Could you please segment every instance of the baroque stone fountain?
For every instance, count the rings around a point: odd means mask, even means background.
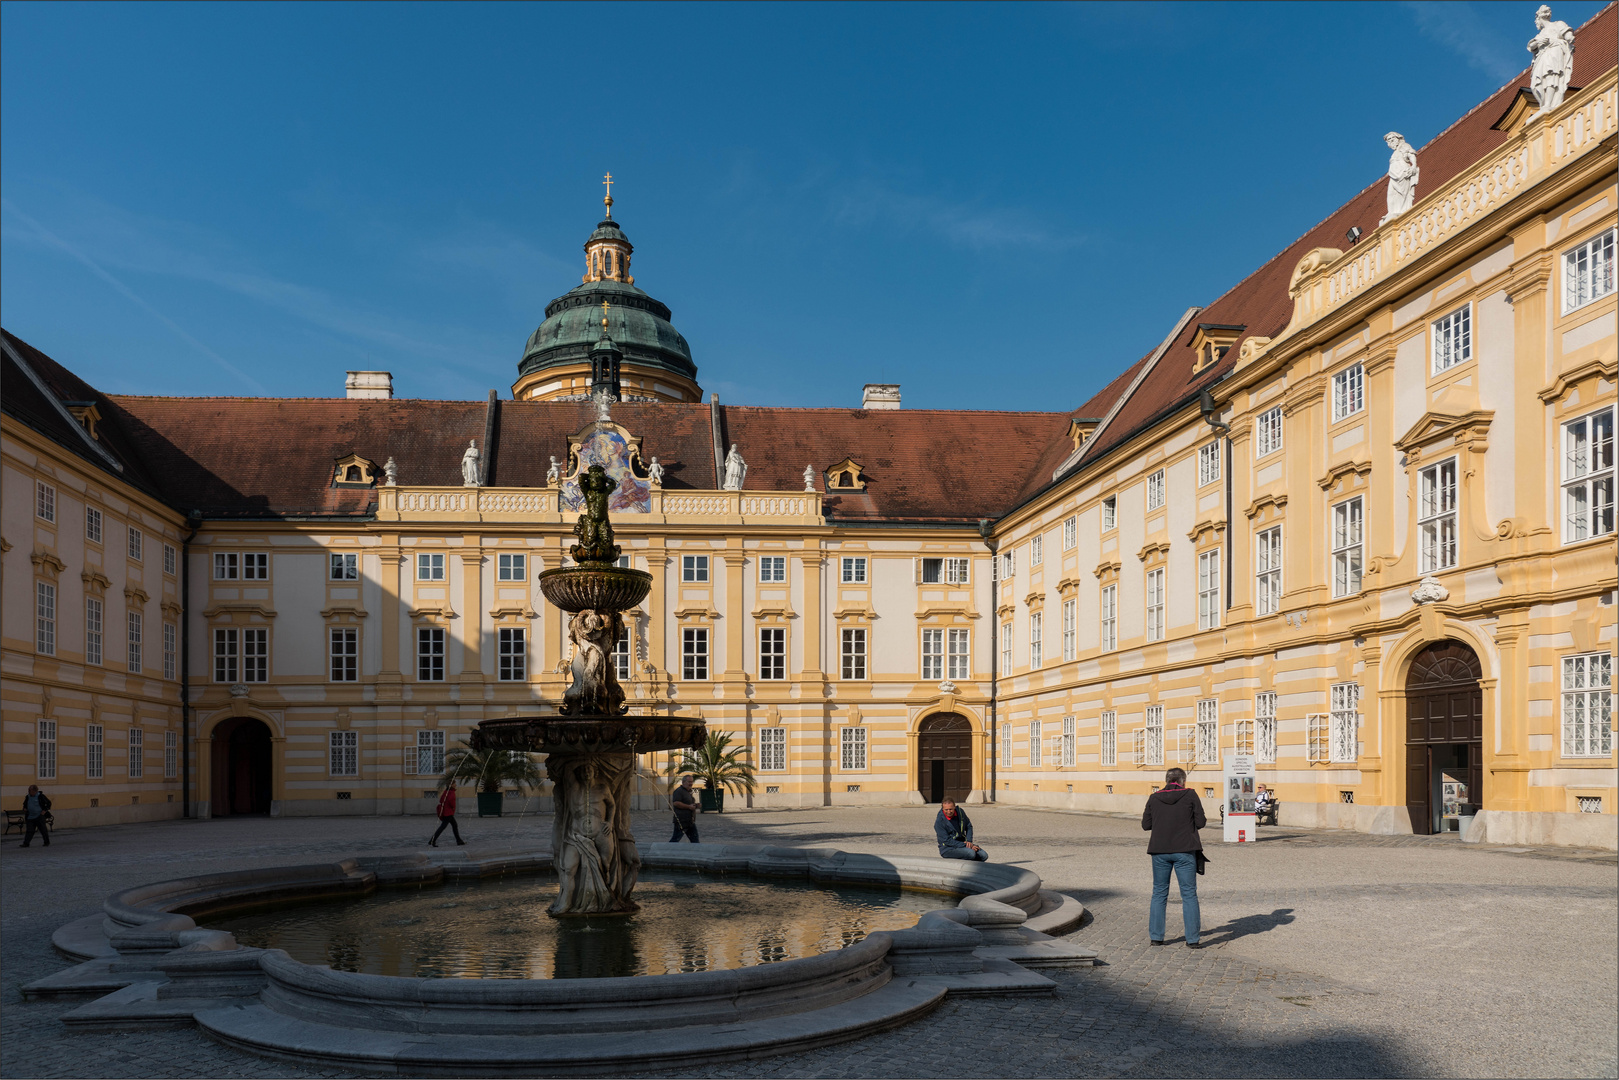
[[[547,912],[553,916],[631,914],[639,909],[631,898],[641,865],[631,828],[630,809],[636,754],[702,746],[707,732],[702,720],[630,716],[610,656],[624,629],[623,612],[640,604],[652,586],[650,573],[616,565],[620,554],[608,517],[608,498],[616,485],[600,465],[593,465],[578,480],[585,507],[574,528],[578,541],[569,550],[575,565],[541,572],[540,589],[555,606],[572,615],[567,635],[572,646],[571,682],[557,716],[506,718],[481,722],[470,738],[473,748],[544,753],[554,793],[553,858],[561,892]]]

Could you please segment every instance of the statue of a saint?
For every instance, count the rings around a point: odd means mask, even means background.
[[[560,467],[557,460],[554,456],[550,456],[550,464],[546,474],[546,484],[553,486],[559,483],[560,471]]]
[[[578,519],[574,530],[579,541],[570,547],[570,554],[576,563],[597,562],[613,562],[619,557],[620,549],[614,542],[613,532],[608,518],[609,496],[617,487],[616,482],[608,476],[601,465],[592,465],[579,478],[578,482],[584,505],[584,511]]]
[[[394,458],[391,455],[384,464],[385,482],[385,486],[389,487],[393,487],[397,486],[397,475],[398,467]]]
[[[1539,103],[1539,111],[1546,111],[1562,104],[1571,78],[1575,36],[1573,30],[1564,22],[1553,20],[1550,7],[1542,4],[1535,16],[1536,34],[1528,43],[1527,48],[1534,57],[1530,77],[1530,86]]]
[[[722,486],[724,490],[742,490],[745,478],[747,467],[737,448],[737,444],[733,443],[725,460],[724,477]]]
[[[653,486],[662,487],[665,471],[664,467],[659,463],[657,457],[653,456],[648,467],[648,474],[650,482]]]
[[[807,492],[816,492],[815,475],[815,471],[812,465],[807,465],[803,473],[804,489]]]
[[[1388,171],[1387,214],[1379,221],[1380,225],[1408,211],[1414,203],[1419,174],[1415,151],[1400,133],[1390,131],[1383,139],[1392,152]]]
[[[470,487],[476,487],[481,485],[481,455],[476,446],[476,440],[469,440],[469,445],[463,455],[462,462],[463,486]]]

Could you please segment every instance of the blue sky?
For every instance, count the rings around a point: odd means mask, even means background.
[[[109,392],[339,396],[347,368],[391,369],[399,395],[457,399],[509,392],[517,361],[547,302],[580,282],[583,240],[600,216],[601,174],[615,174],[615,214],[636,246],[636,283],[671,306],[706,388],[728,403],[857,406],[863,382],[901,382],[907,407],[1071,409],[1158,342],[1184,308],[1212,300],[1385,171],[1387,129],[1422,144],[1527,65],[1535,1],[1494,3],[989,5],[0,4],[0,316],[5,326]],[[1555,4],[1555,16],[1577,26],[1601,8],[1591,1]]]

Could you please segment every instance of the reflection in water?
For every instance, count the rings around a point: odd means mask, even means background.
[[[205,925],[232,932],[243,945],[284,949],[299,961],[372,974],[453,978],[582,978],[674,973],[747,967],[834,951],[862,940],[869,932],[907,928],[925,911],[954,905],[948,897],[883,888],[810,886],[669,872],[644,873],[635,894],[643,909],[635,915],[553,919],[544,912],[559,890],[554,875],[530,875],[475,883],[380,891],[361,899],[312,902],[224,916]]]

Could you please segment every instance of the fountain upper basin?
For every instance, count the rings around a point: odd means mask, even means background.
[[[540,589],[548,600],[563,611],[574,613],[587,610],[619,612],[637,606],[650,591],[653,576],[646,572],[606,563],[586,564],[545,570],[539,576]]]
[[[474,748],[563,755],[586,753],[623,754],[701,748],[707,735],[705,721],[633,716],[604,717],[540,716],[489,720],[481,721],[472,733],[471,742]]]

